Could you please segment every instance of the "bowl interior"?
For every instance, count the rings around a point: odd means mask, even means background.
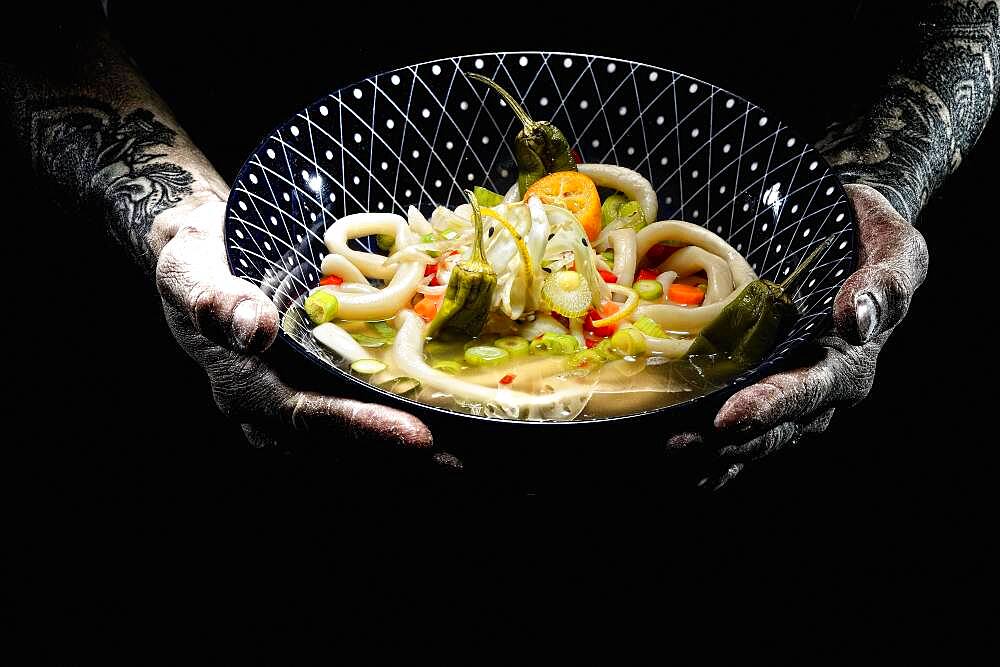
[[[794,298],[802,316],[795,327],[760,365],[732,381],[730,391],[773,369],[791,350],[814,335],[831,312],[832,298],[856,264],[854,215],[838,178],[817,152],[778,119],[747,100],[703,81],[650,65],[590,55],[528,52],[473,55],[427,62],[376,75],[329,94],[277,126],[250,155],[234,182],[225,222],[228,259],[233,273],[261,285],[283,310],[319,281],[325,229],[341,216],[368,211],[405,212],[412,204],[428,216],[436,205],[455,206],[463,201],[462,189],[480,184],[502,193],[517,179],[511,145],[521,125],[499,97],[461,74],[479,71],[511,91],[537,120],[550,120],[566,134],[585,162],[607,162],[635,169],[652,182],[659,199],[659,219],[675,218],[699,224],[719,234],[746,257],[759,276],[780,282],[821,240],[835,235],[836,241],[814,266]],[[331,365],[332,358],[313,341],[304,322],[294,322],[280,335],[294,347],[338,376],[352,377]]]

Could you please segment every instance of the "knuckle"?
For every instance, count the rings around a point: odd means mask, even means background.
[[[190,224],[183,224],[178,230],[175,238],[191,238],[199,240],[204,240],[208,238],[208,234],[198,226]]]
[[[210,319],[215,316],[220,304],[221,298],[219,291],[210,285],[197,283],[191,287],[185,300],[192,320],[199,329],[203,330]]]
[[[880,272],[879,281],[882,294],[882,302],[880,303],[885,321],[882,325],[883,330],[888,328],[895,324],[904,316],[908,309],[915,288],[906,272],[894,267],[888,267]]]

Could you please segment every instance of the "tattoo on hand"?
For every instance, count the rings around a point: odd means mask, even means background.
[[[150,111],[141,108],[131,111],[124,118],[108,106],[92,99],[74,98],[36,109],[31,115],[31,148],[35,170],[65,193],[75,193],[75,200],[69,202],[73,209],[97,211],[109,216],[114,233],[136,256],[144,266],[149,266],[152,256],[149,240],[150,225],[158,214],[176,205],[191,192],[192,175],[177,164],[164,160],[165,155],[156,148],[173,146],[176,132],[155,119]]]
[[[866,184],[879,190],[912,224],[930,196],[947,176],[956,169],[985,127],[1000,93],[1000,28],[997,21],[1000,10],[997,0],[951,0],[932,3],[928,16],[918,25],[921,57],[907,63],[892,76],[884,93],[867,115],[849,125],[834,126],[827,138],[816,144],[846,181]]]

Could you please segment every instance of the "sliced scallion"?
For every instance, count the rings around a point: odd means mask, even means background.
[[[626,356],[635,356],[643,353],[647,351],[647,345],[642,333],[633,328],[620,329],[611,337],[611,344],[614,349]]]
[[[467,363],[474,366],[495,366],[505,362],[511,357],[506,351],[494,346],[484,345],[479,345],[465,349],[464,358]]]
[[[493,344],[497,347],[508,352],[511,357],[523,356],[529,352],[530,343],[526,338],[519,336],[506,336],[497,339]]]
[[[373,375],[383,371],[387,368],[386,364],[375,359],[361,359],[352,363],[350,367],[354,372],[365,375]]]
[[[336,316],[339,309],[339,303],[335,295],[324,289],[318,289],[306,298],[304,305],[305,310],[309,318],[317,325],[333,320]]]
[[[639,296],[640,299],[651,301],[659,299],[663,293],[663,288],[659,281],[655,280],[640,280],[633,283],[633,288]]]

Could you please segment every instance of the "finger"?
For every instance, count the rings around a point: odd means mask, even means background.
[[[339,441],[365,443],[376,442],[404,448],[429,448],[434,445],[430,429],[414,416],[393,408],[349,399],[337,398],[309,392],[296,392],[280,405],[279,414],[282,422],[299,432],[332,435]]]
[[[742,463],[733,463],[722,466],[721,470],[712,473],[702,478],[697,482],[697,486],[708,491],[718,491],[735,478],[746,466]]]
[[[730,397],[715,416],[715,426],[723,432],[732,430],[747,434],[765,432],[784,422],[796,422],[809,415],[829,406],[856,403],[866,396],[873,384],[877,351],[877,343],[870,343],[865,346],[852,346],[835,336],[819,340],[823,356],[812,365],[772,375]]]
[[[200,362],[208,374],[216,403],[223,414],[237,422],[254,424],[265,428],[273,437],[275,432],[317,435],[317,443],[380,443],[395,447],[422,448],[432,447],[433,439],[429,429],[419,419],[405,412],[384,406],[328,396],[315,392],[298,391],[290,387],[258,356],[243,354],[212,344],[202,337],[191,335],[185,345],[187,351]]]
[[[724,446],[719,450],[719,455],[723,460],[744,462],[757,460],[773,453],[790,443],[797,442],[801,434],[802,428],[799,424],[792,422],[785,422],[750,440],[737,444]]]
[[[861,344],[894,327],[906,313],[914,292],[926,277],[928,265],[928,252],[923,236],[896,211],[882,194],[867,186],[852,184],[845,186],[855,208],[859,225],[862,263],[858,271],[849,277],[838,293],[834,305],[834,321],[840,335],[853,344]]]
[[[175,235],[164,247],[159,256],[156,269],[157,286],[165,301],[185,313],[196,330],[217,343],[239,350],[254,352],[263,350],[270,346],[277,334],[278,322],[277,309],[258,287],[231,274],[225,262],[222,237],[207,226],[192,225],[181,226]]]
[[[831,420],[836,408],[829,408],[817,416],[811,415],[807,417],[801,422],[788,422],[780,424],[760,435],[743,442],[736,444],[726,445],[720,448],[719,455],[723,460],[730,461],[748,462],[758,460],[786,447],[798,445],[803,437],[825,431]]]

